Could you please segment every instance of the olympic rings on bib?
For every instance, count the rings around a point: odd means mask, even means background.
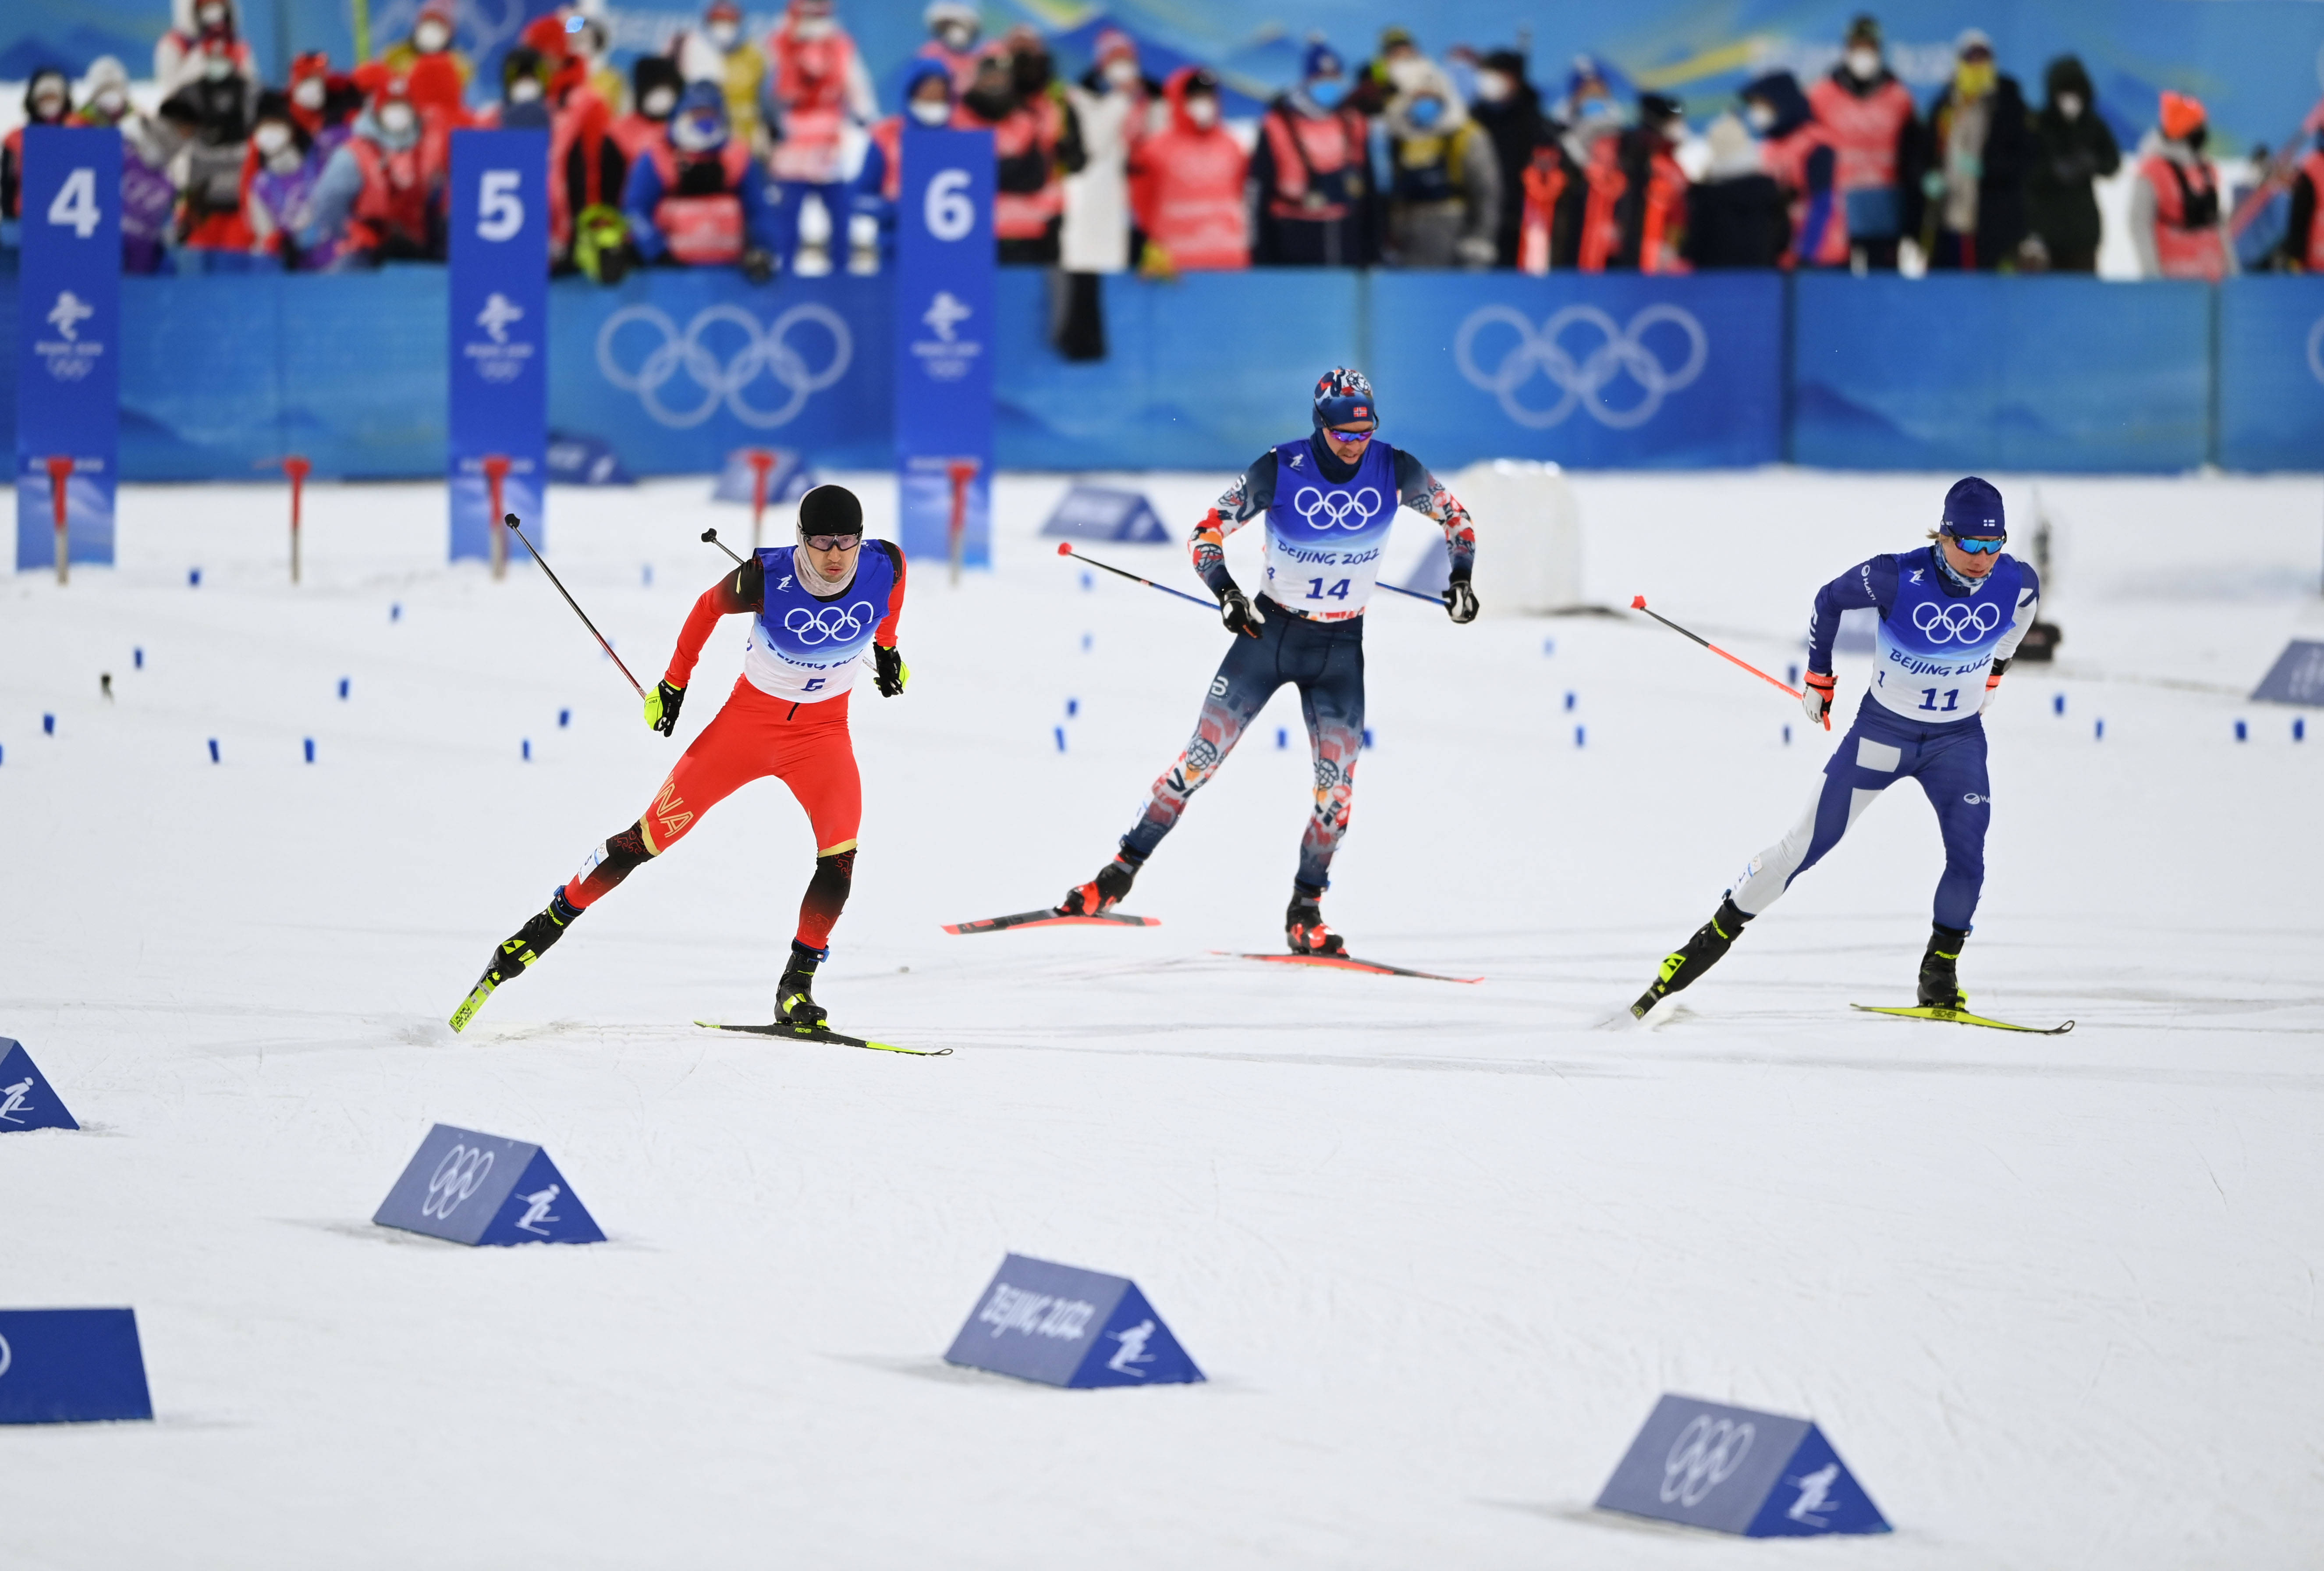
[[[687,430],[706,421],[723,402],[736,419],[754,429],[770,430],[787,424],[803,411],[810,396],[836,384],[851,366],[853,347],[852,333],[844,319],[827,306],[809,301],[788,309],[763,328],[751,311],[731,302],[710,306],[696,313],[681,334],[668,313],[650,304],[632,304],[608,316],[597,335],[596,357],[600,372],[612,385],[638,395],[649,416],[666,427]],[[640,326],[655,329],[660,340],[632,370],[624,369],[616,353],[616,340],[624,328]],[[828,364],[815,371],[788,339],[792,329],[804,323],[820,328],[831,340]],[[700,392],[699,402],[674,410],[662,401],[662,392],[682,371]],[[763,375],[788,393],[786,400],[774,409],[759,408],[743,396]],[[741,334],[740,341],[724,359],[706,341],[706,335],[720,325]]]
[[[421,1206],[421,1215],[446,1218],[476,1190],[492,1169],[495,1156],[488,1151],[456,1143],[440,1162],[430,1179],[427,1197]]]
[[[1292,506],[1302,521],[1315,528],[1335,527],[1352,531],[1363,530],[1379,514],[1383,500],[1379,490],[1367,485],[1353,491],[1323,491],[1314,485],[1301,488],[1292,498]]]
[[[1913,611],[1913,624],[1933,643],[1941,644],[1950,642],[1970,644],[1994,630],[2000,623],[2002,612],[1998,605],[1989,601],[1973,606],[1965,603],[1942,604],[1924,601]]]
[[[1623,328],[1600,308],[1585,305],[1568,306],[1551,316],[1537,328],[1524,313],[1508,305],[1486,306],[1470,314],[1457,331],[1454,347],[1456,366],[1471,384],[1495,394],[1508,418],[1523,428],[1540,430],[1559,425],[1578,407],[1609,429],[1628,430],[1644,424],[1659,411],[1666,396],[1693,383],[1708,363],[1709,337],[1697,318],[1679,306],[1665,303],[1645,307]],[[1688,355],[1677,367],[1667,367],[1644,337],[1656,325],[1675,328],[1688,341]],[[1513,331],[1517,337],[1489,371],[1479,365],[1474,356],[1477,340],[1485,328],[1497,325]],[[1516,395],[1538,373],[1563,394],[1547,408],[1530,408]],[[1608,407],[1600,395],[1624,374],[1640,389],[1641,398],[1628,408]],[[1603,341],[1579,359],[1563,343],[1570,328],[1593,330]]]
[[[869,601],[859,601],[844,608],[834,605],[816,613],[797,605],[784,615],[783,628],[806,648],[826,642],[848,642],[861,636],[869,624],[876,619],[876,609]]]
[[[1664,1503],[1678,1502],[1692,1509],[1739,1467],[1757,1436],[1754,1425],[1698,1414],[1681,1434],[1666,1457],[1665,1480],[1658,1489]]]

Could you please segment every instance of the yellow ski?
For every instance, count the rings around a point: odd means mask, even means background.
[[[2072,1031],[2076,1022],[2071,1019],[2054,1028],[2039,1028],[1998,1021],[1960,1011],[1931,1007],[1888,1007],[1851,1004],[1851,1008],[1866,1012],[2035,1034],[2059,1035]]]

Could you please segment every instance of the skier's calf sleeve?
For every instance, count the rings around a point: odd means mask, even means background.
[[[614,835],[593,850],[576,873],[561,892],[566,901],[577,910],[585,910],[622,881],[630,872],[655,855],[645,846],[641,821]]]
[[[827,947],[830,931],[843,910],[852,887],[852,873],[856,853],[853,848],[818,857],[801,907],[797,942],[818,950]]]

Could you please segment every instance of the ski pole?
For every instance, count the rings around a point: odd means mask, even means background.
[[[1656,621],[1698,643],[1706,649],[1785,692],[1795,698],[1803,697],[1801,692],[1735,656],[1689,630],[1648,609],[1644,596],[1634,596],[1631,605],[1633,609],[1642,611]]]
[[[521,529],[518,516],[512,513],[504,515],[503,522],[525,545],[576,615],[642,699],[644,690],[608,642],[586,615]]]
[[[744,559],[737,555],[719,539],[715,527],[706,529],[700,538],[704,542],[715,544],[739,566],[744,565]]]
[[[1443,608],[1445,604],[1442,596],[1416,591],[1382,580],[1378,580],[1375,587],[1407,596]]]
[[[1207,610],[1215,609],[1211,603],[1074,551],[1072,541],[1061,541],[1058,550],[1058,555],[1074,559],[1138,583],[1200,605]]]

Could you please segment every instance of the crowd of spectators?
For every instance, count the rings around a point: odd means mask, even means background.
[[[1950,79],[1923,98],[1891,71],[1877,20],[1856,18],[1829,73],[1804,86],[1788,70],[1757,76],[1729,102],[1683,103],[1581,58],[1551,97],[1534,85],[1522,51],[1453,47],[1433,58],[1408,29],[1386,29],[1371,59],[1353,66],[1320,41],[1256,120],[1227,115],[1228,87],[1198,65],[1154,79],[1129,34],[1102,32],[1089,70],[1063,80],[1043,33],[1026,24],[987,41],[973,5],[936,0],[893,114],[881,115],[871,74],[828,0],[792,0],[765,38],[749,38],[735,0],[712,0],[698,23],[616,72],[603,17],[584,6],[534,19],[484,92],[456,42],[451,0],[427,0],[407,36],[344,72],[318,52],[297,55],[280,86],[262,82],[233,0],[178,0],[173,24],[155,48],[147,112],[120,60],[98,59],[77,85],[54,69],[32,75],[23,106],[29,123],[113,125],[122,131],[124,264],[131,271],[343,268],[443,256],[449,133],[471,126],[538,127],[549,133],[552,265],[613,282],[638,265],[736,265],[759,282],[782,270],[876,272],[891,244],[907,125],[990,129],[998,163],[993,223],[1001,260],[1090,275],[1135,269],[1151,275],[1271,265],[1648,272],[1774,267],[2092,273],[2103,234],[2096,186],[2125,162],[2085,68],[2070,55],[2048,62],[2037,107],[1975,28],[1957,39]],[[2324,106],[2237,204],[2207,151],[2208,114],[2195,97],[2164,91],[2133,158],[2128,236],[2144,276],[2215,278],[2249,267],[2324,269]],[[0,152],[0,208],[14,217],[20,199],[21,131]]]

